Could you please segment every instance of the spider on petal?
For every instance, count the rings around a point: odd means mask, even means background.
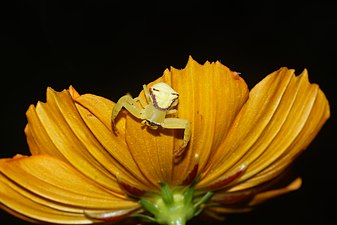
[[[190,139],[191,133],[191,125],[189,121],[184,119],[178,118],[166,118],[166,116],[172,114],[176,114],[177,110],[171,108],[177,106],[178,102],[179,94],[175,91],[167,84],[163,82],[160,82],[147,89],[146,85],[143,85],[143,91],[144,91],[147,103],[143,99],[139,97],[133,98],[128,94],[120,98],[112,110],[112,126],[115,132],[118,133],[115,124],[115,120],[119,113],[123,107],[134,116],[142,120],[141,124],[146,124],[150,129],[156,130],[160,127],[168,129],[184,129],[183,143],[178,149],[174,151],[175,158],[178,159],[182,154]],[[136,103],[140,101],[140,105]]]

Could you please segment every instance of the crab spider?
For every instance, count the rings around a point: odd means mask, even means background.
[[[111,122],[112,120],[112,127],[117,135],[117,132],[115,124],[115,120],[117,116],[123,107],[134,116],[142,120],[142,124],[146,125],[150,128],[155,130],[160,127],[168,129],[184,129],[184,133],[183,142],[179,149],[177,149],[174,153],[175,158],[179,158],[182,154],[190,139],[191,135],[191,125],[189,121],[184,119],[178,118],[166,118],[166,115],[171,114],[177,114],[177,109],[171,109],[178,104],[178,100],[179,94],[175,91],[168,85],[165,83],[161,82],[156,84],[155,84],[148,89],[144,83],[143,88],[146,99],[146,103],[141,97],[133,98],[128,94],[120,98],[113,108]],[[137,104],[138,101],[141,104]]]

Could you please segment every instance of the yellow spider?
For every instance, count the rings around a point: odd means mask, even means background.
[[[184,129],[184,133],[183,142],[179,149],[174,152],[175,158],[179,158],[182,154],[184,149],[187,145],[190,139],[191,135],[191,125],[189,121],[184,119],[178,118],[166,118],[166,115],[171,114],[177,114],[177,109],[171,109],[178,104],[178,100],[179,94],[175,91],[168,85],[162,82],[153,85],[148,90],[145,84],[143,87],[147,103],[142,99],[138,97],[134,98],[128,94],[121,97],[115,105],[112,111],[112,125],[115,132],[117,131],[115,125],[115,119],[123,107],[134,116],[142,120],[142,124],[146,124],[150,128],[155,130],[160,127],[168,129]],[[137,104],[138,101],[141,104]]]

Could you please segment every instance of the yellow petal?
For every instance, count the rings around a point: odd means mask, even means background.
[[[188,150],[191,158],[196,154],[200,156],[199,166],[201,172],[206,168],[209,167],[218,148],[228,134],[229,128],[248,96],[248,89],[246,84],[240,76],[219,62],[211,63],[207,62],[203,65],[199,64],[191,58],[184,70],[171,69],[173,87],[180,95],[180,102],[178,107],[179,113],[179,117],[189,119],[192,124],[192,140]],[[181,170],[179,167],[175,172],[175,179],[181,177]],[[180,167],[187,167],[183,163]]]
[[[289,146],[290,152],[289,150],[284,153],[279,157],[270,165],[250,179],[244,182],[243,184],[236,187],[237,189],[254,186],[257,184],[264,182],[271,179],[275,177],[284,171],[287,167],[310,143],[315,137],[329,116],[330,114],[329,105],[322,91],[318,91],[317,96],[313,105],[312,110],[309,115],[305,124],[300,132],[297,136],[295,141]],[[269,160],[274,160],[271,156]],[[262,162],[263,158],[258,161]]]
[[[205,209],[205,213],[214,218],[223,219],[223,214],[227,214],[242,213],[249,212],[253,210],[253,208],[248,206],[242,207],[223,207],[219,206],[217,207],[210,207]]]
[[[39,102],[36,107],[31,106],[27,112],[28,122],[28,128],[25,130],[30,133],[26,138],[33,138],[33,141],[28,141],[28,143],[38,143],[31,148],[40,147],[35,152],[48,154],[64,160],[68,162],[84,174],[107,188],[117,193],[123,193],[116,181],[115,175],[116,171],[112,169],[114,161],[110,155],[97,140],[83,121],[75,106],[73,101],[68,91],[56,92],[50,88],[47,89],[47,103],[43,103]]]
[[[35,155],[43,153],[54,156],[58,158],[66,160],[62,154],[59,151],[53,142],[48,134],[45,130],[46,129],[44,125],[40,120],[38,115],[33,105],[31,105],[28,109],[26,113],[28,123],[25,128],[25,132],[30,151],[33,155]],[[38,102],[37,106],[43,103]]]
[[[214,152],[227,134],[230,126],[236,115],[248,96],[248,91],[247,86],[237,73],[231,71],[219,62],[213,63],[206,62],[204,65],[200,65],[190,57],[189,61],[185,69],[180,70],[173,68],[165,71],[163,76],[147,86],[149,87],[158,82],[164,82],[170,85],[175,91],[179,93],[178,116],[180,118],[189,120],[192,125],[192,136],[189,144],[186,149],[187,153],[184,160],[173,168],[172,165],[173,158],[172,154],[175,149],[179,148],[183,136],[181,130],[168,130],[152,131],[142,128],[140,121],[128,116],[126,123],[127,142],[136,161],[147,177],[155,183],[160,180],[164,180],[176,184],[180,184],[190,171],[192,171],[195,165],[195,156],[198,155],[200,172],[207,167]],[[140,97],[144,98],[143,92]]]
[[[220,216],[219,214],[232,213],[240,213],[250,211],[256,206],[262,203],[271,199],[288,193],[297,190],[301,187],[302,182],[301,178],[298,177],[290,181],[285,180],[287,186],[277,187],[271,187],[274,185],[280,185],[278,178],[269,183],[266,183],[258,187],[255,187],[251,189],[237,192],[229,192],[226,190],[216,192],[212,199],[216,203],[222,203],[223,205],[215,207],[206,208],[207,213],[214,214]]]
[[[58,159],[45,155],[38,155],[29,157],[16,157],[13,159],[0,159],[0,199],[2,204],[16,212],[25,216],[38,220],[67,224],[72,223],[93,223],[84,215],[83,210],[99,211],[104,210],[117,210],[135,208],[139,206],[137,203],[117,197],[107,189],[105,189],[88,179],[69,165]]]
[[[214,170],[202,182],[201,186],[217,179],[228,171],[232,171],[245,164],[248,165],[246,172],[234,182],[238,183],[250,178],[277,163],[283,169],[310,143],[329,116],[329,106],[327,100],[322,92],[317,85],[309,83],[306,70],[299,76],[294,76],[294,70],[290,70],[286,68],[282,68],[264,79],[251,90],[248,100],[238,115],[232,126],[229,134],[219,151],[213,165]],[[235,186],[233,190],[238,190],[254,186],[266,181],[266,179],[259,179],[257,175],[255,182],[244,182],[239,186]],[[280,173],[282,169],[274,170],[273,176],[266,177],[271,179]]]
[[[109,131],[112,131],[111,117],[112,109],[115,104],[115,103],[108,99],[95,95],[91,94],[87,94],[81,95],[76,92],[74,88],[75,87],[70,86],[69,91],[74,101],[86,108],[101,121]],[[116,125],[118,130],[120,133],[117,137],[123,140],[124,140],[125,126],[125,120],[126,119],[121,116],[120,116],[115,120],[117,121]]]
[[[142,172],[147,179],[152,183],[151,185],[159,187],[159,181],[165,181],[169,183],[171,182],[171,178],[173,161],[173,155],[172,153],[174,148],[173,133],[172,131],[164,130],[157,134],[156,131],[149,130],[141,125],[139,121],[133,118],[127,117],[126,128],[126,140],[131,153]]]
[[[290,183],[290,184],[285,187],[277,189],[270,190],[262,192],[254,196],[254,197],[249,203],[250,206],[255,206],[263,203],[271,199],[288,193],[299,189],[301,187],[302,183],[302,179],[301,178],[297,178]]]
[[[111,114],[114,103],[108,99],[90,94],[86,94],[74,98],[78,110],[85,123],[98,141],[111,156],[108,157],[114,162],[108,162],[108,167],[113,171],[118,171],[119,178],[125,182],[144,191],[148,190],[149,185],[142,174],[129,151],[124,139],[125,139],[125,125],[119,126],[122,119],[118,119],[117,128],[120,132],[117,136],[111,129]]]

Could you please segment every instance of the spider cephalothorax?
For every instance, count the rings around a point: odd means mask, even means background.
[[[182,154],[189,141],[191,134],[190,122],[184,119],[172,117],[166,119],[166,115],[171,114],[176,114],[177,110],[171,108],[177,106],[178,102],[179,94],[171,88],[168,84],[162,82],[153,85],[148,90],[145,84],[143,88],[146,99],[146,102],[142,99],[138,97],[133,99],[130,95],[126,95],[120,98],[114,107],[112,111],[112,122],[113,128],[116,132],[115,124],[114,123],[115,119],[123,107],[134,116],[142,120],[142,123],[145,124],[152,129],[157,129],[160,127],[168,129],[184,129],[184,133],[183,142],[179,149],[174,152],[175,157],[179,158]]]
[[[151,87],[149,89],[150,96],[154,107],[158,109],[166,111],[177,105],[178,103],[179,94],[173,90],[170,86],[165,83],[159,83],[155,84]]]

